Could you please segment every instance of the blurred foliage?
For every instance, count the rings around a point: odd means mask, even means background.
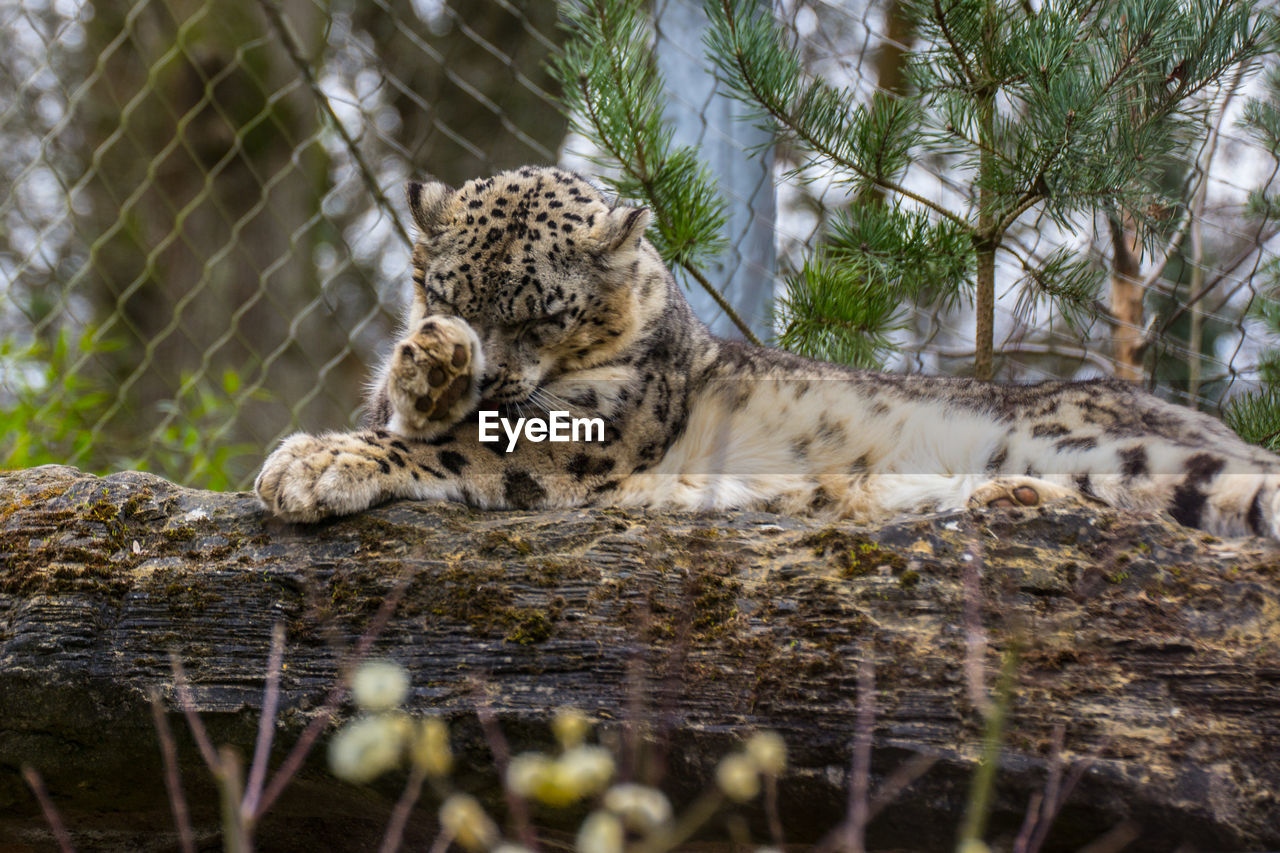
[[[263,449],[251,442],[228,442],[227,435],[246,399],[267,400],[271,397],[263,389],[246,389],[238,372],[227,368],[216,383],[206,376],[184,373],[180,393],[155,405],[154,419],[158,424],[144,453],[129,441],[105,441],[99,426],[110,417],[117,396],[91,372],[73,369],[85,359],[120,351],[120,341],[100,337],[98,329],[88,328],[74,338],[65,330],[58,333],[50,345],[37,340],[24,346],[11,337],[0,339],[0,443],[0,468],[7,469],[66,463],[70,458],[92,473],[104,474],[123,469],[146,470],[192,487],[219,490],[235,489],[244,471],[254,468]]]

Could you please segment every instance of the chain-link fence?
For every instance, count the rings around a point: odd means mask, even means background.
[[[0,0],[0,183],[0,465],[65,462],[96,470],[141,466],[196,485],[243,488],[268,447],[289,430],[339,428],[354,423],[367,374],[393,336],[408,280],[409,239],[399,196],[404,179],[429,175],[453,184],[527,162],[580,164],[585,141],[572,138],[546,63],[563,39],[551,0],[114,0]],[[1244,216],[1246,199],[1275,175],[1276,162],[1234,125],[1249,82],[1233,81],[1207,105],[1208,141],[1175,177],[1188,205],[1173,211],[1166,248],[1139,255],[1122,223],[1082,222],[1074,233],[1035,221],[1016,234],[1016,252],[1032,258],[1065,243],[1093,254],[1113,276],[1091,327],[1074,329],[1010,294],[997,305],[998,375],[1006,379],[1113,374],[1155,382],[1165,393],[1212,408],[1256,372],[1265,337],[1251,310],[1260,299],[1273,225]],[[902,53],[913,37],[890,0],[784,0],[775,11],[790,25],[812,72],[865,92],[902,86]],[[774,196],[726,191],[730,203],[774,219],[771,251],[747,255],[737,245],[720,270],[727,277],[746,264],[770,280],[800,257],[844,199],[839,186],[814,179],[777,181]],[[910,305],[895,370],[954,373],[969,367],[973,323],[964,306]],[[942,163],[924,159],[911,166],[907,180],[928,197],[964,202]],[[739,137],[713,116],[703,116],[697,139],[709,148]],[[658,43],[669,8],[686,0],[654,3]],[[1022,270],[1010,265],[1000,279],[1012,294]],[[780,176],[795,164],[779,149],[771,171]]]

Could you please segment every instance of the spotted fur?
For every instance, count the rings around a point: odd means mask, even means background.
[[[713,337],[696,317],[645,235],[648,211],[610,204],[583,178],[558,169],[527,167],[452,189],[440,183],[407,185],[408,203],[419,234],[414,251],[413,295],[403,333],[377,374],[366,407],[366,430],[290,437],[268,457],[255,487],[265,507],[282,518],[303,522],[356,511],[393,497],[455,499],[481,507],[530,509],[604,504],[707,508],[752,507],[870,520],[907,512],[965,506],[1024,506],[1069,499],[1167,513],[1182,523],[1224,534],[1277,535],[1280,458],[1246,444],[1218,421],[1111,380],[1008,385],[859,371]],[[519,442],[515,450],[478,441],[479,409],[532,417],[557,409],[606,421],[602,443]]]

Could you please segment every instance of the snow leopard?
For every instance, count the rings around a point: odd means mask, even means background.
[[[660,507],[696,510],[755,509],[871,522],[905,514],[966,508],[1022,508],[1069,500],[1171,515],[1180,523],[1227,536],[1280,534],[1280,457],[1244,442],[1215,418],[1110,379],[1013,384],[860,370],[715,336],[698,319],[647,234],[650,210],[613,202],[581,175],[557,168],[529,166],[452,187],[440,182],[409,182],[405,193],[417,235],[412,254],[412,291],[401,334],[377,369],[365,401],[362,429],[288,436],[267,458],[254,485],[262,505],[281,520],[307,522],[360,511],[391,498],[450,499],[480,508],[529,510],[589,506]],[[572,440],[550,440],[544,423],[567,415],[600,427]],[[496,420],[545,426],[492,440]]]

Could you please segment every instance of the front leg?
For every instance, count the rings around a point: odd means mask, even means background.
[[[457,497],[460,489],[443,487],[439,481],[434,490],[422,488],[424,481],[450,480],[437,455],[420,443],[423,439],[442,438],[476,407],[484,360],[479,338],[467,322],[457,317],[433,316],[425,318],[397,343],[381,369],[368,405],[372,430],[316,436],[300,433],[289,437],[267,458],[254,486],[264,507],[284,520],[304,522],[356,512],[395,496]],[[420,460],[428,454],[435,465]]]
[[[364,432],[330,433],[318,436],[299,433],[287,438],[267,459],[255,483],[255,490],[264,508],[287,522],[312,522],[327,517],[357,512],[395,496],[413,494],[413,485],[426,479],[445,480],[444,474],[413,460],[415,447],[381,430]],[[440,497],[450,497],[442,488]]]
[[[505,440],[480,442],[477,418],[472,416],[431,440],[413,439],[382,430],[292,436],[268,457],[254,487],[265,509],[286,521],[311,522],[327,517],[353,513],[393,498],[458,500],[485,509],[535,509],[580,506],[612,488],[634,468],[629,452],[615,444],[606,447],[591,441],[554,443],[522,440],[508,453]]]
[[[468,323],[460,318],[435,315],[427,317],[396,344],[382,369],[370,408],[377,411],[372,426],[385,428],[394,433],[411,438],[431,438],[444,432],[459,421],[477,406],[484,367],[484,356],[479,337]]]

